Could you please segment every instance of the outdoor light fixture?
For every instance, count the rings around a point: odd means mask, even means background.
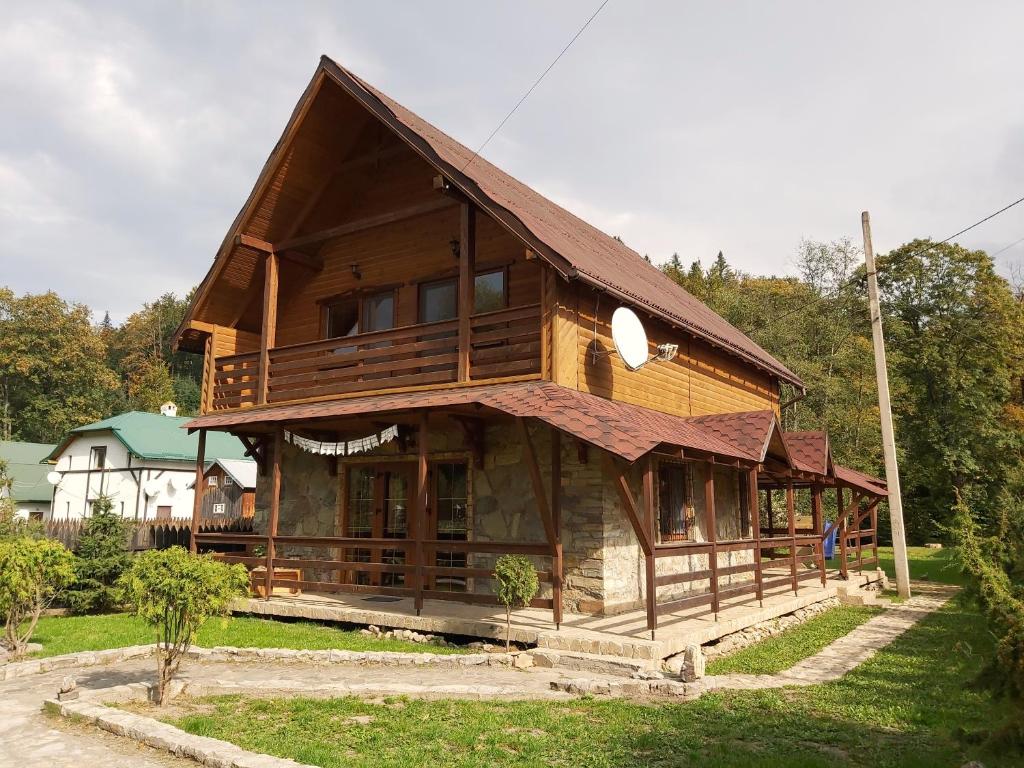
[[[356,280],[361,280],[362,275],[358,268],[358,264],[352,263],[350,267],[352,275],[354,276]]]
[[[457,260],[460,258],[460,240],[453,237],[449,242],[450,247],[453,258]]]

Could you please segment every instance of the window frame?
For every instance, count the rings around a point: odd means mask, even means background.
[[[491,267],[486,267],[474,272],[474,307],[471,316],[477,315],[509,308],[510,297],[509,278],[509,270],[507,265]],[[495,310],[477,311],[475,306],[476,298],[476,280],[485,276],[498,273],[502,274],[502,307]],[[417,324],[426,324],[421,320],[424,307],[423,296],[423,288],[431,286],[448,283],[453,286],[455,298],[455,311],[453,317],[431,322],[442,322],[459,318],[459,305],[458,274],[442,277],[431,278],[416,282],[416,293],[417,301],[416,314]]]
[[[320,300],[320,340],[342,340],[370,332],[365,330],[367,319],[368,300],[387,296],[391,296],[392,306],[390,329],[377,329],[381,331],[391,330],[396,327],[398,312],[398,291],[392,286],[377,290],[367,291],[356,294],[339,295]],[[344,305],[355,306],[356,330],[354,334],[335,336],[330,335],[331,317],[332,309]]]
[[[659,543],[695,541],[696,523],[693,495],[692,465],[688,462],[682,462],[659,459],[656,468],[656,485],[657,533]],[[665,511],[662,495],[662,472],[667,470],[678,471],[682,479],[683,486],[681,491],[682,507],[681,513],[682,530],[666,531],[665,527],[672,528],[674,521],[670,518],[668,527],[664,525]]]
[[[90,447],[89,462],[89,471],[96,470],[106,470],[107,446],[103,445]]]

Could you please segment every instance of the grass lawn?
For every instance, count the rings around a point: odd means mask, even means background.
[[[390,639],[377,640],[352,630],[344,630],[308,622],[285,622],[247,617],[234,617],[225,619],[211,619],[200,630],[196,644],[205,647],[222,646],[306,649],[330,649],[449,653],[460,653],[464,650]],[[89,650],[101,650],[155,642],[155,633],[138,619],[126,613],[94,616],[45,617],[40,620],[32,640],[44,646],[38,656],[50,656]]]
[[[954,604],[930,616],[863,665],[836,682],[810,688],[716,693],[691,703],[654,706],[613,700],[582,700],[562,703],[389,700],[378,704],[352,698],[334,699],[245,700],[233,697],[194,701],[194,709],[170,721],[193,733],[229,740],[243,747],[322,766],[540,766],[699,766],[706,768],[753,766],[930,766],[958,766],[970,759],[980,759],[988,767],[1021,765],[1021,756],[987,754],[958,741],[956,732],[989,726],[1007,714],[988,695],[969,686],[991,644],[980,617]]]
[[[783,633],[767,639],[729,655],[708,662],[707,674],[714,675],[734,673],[759,674],[775,674],[814,654],[871,618],[882,612],[885,608],[870,606],[838,606],[814,617],[802,624],[794,627]]]
[[[962,585],[966,581],[959,568],[952,559],[952,550],[947,548],[941,549],[930,549],[923,547],[908,547],[908,557],[911,579],[922,579],[934,582]],[[879,564],[891,579],[895,579],[893,548],[879,546]],[[834,569],[839,568],[838,557],[827,561],[827,568]]]

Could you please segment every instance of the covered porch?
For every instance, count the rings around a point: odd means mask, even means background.
[[[852,565],[832,574],[826,571],[824,493],[833,488],[844,516],[831,523],[863,572],[874,555],[875,510],[884,490],[854,476],[839,477],[826,456],[825,472],[796,459],[770,411],[689,420],[589,395],[545,382],[521,382],[444,391],[400,393],[202,416],[189,426],[200,430],[223,429],[240,435],[262,467],[258,508],[266,507],[261,531],[250,534],[193,533],[193,547],[248,566],[264,599],[250,599],[245,611],[381,624],[415,627],[423,622],[470,622],[475,631],[433,630],[491,638],[498,610],[492,582],[494,561],[503,554],[523,554],[536,564],[542,589],[530,608],[518,613],[525,634],[584,637],[590,632],[672,647],[698,637],[713,638],[761,620],[765,610],[787,612],[830,596]],[[688,471],[685,531],[673,530],[665,466]],[[448,467],[463,467],[451,488],[440,485]],[[306,488],[306,497],[296,502],[296,488]],[[377,620],[355,618],[368,612]]]

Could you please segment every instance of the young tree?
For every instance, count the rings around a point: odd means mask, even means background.
[[[13,479],[8,474],[6,461],[0,458],[0,540],[23,536],[37,538],[42,535],[42,525],[39,521],[26,519],[18,516],[11,493],[13,488]]]
[[[156,699],[158,704],[164,703],[168,685],[177,672],[181,659],[191,646],[200,627],[209,617],[228,614],[232,601],[247,594],[249,585],[248,575],[243,565],[229,565],[215,561],[211,555],[194,555],[180,546],[163,550],[149,550],[135,557],[129,570],[118,581],[125,600],[139,617],[156,630],[158,671]]]
[[[4,620],[4,645],[16,659],[23,656],[42,612],[62,590],[75,581],[73,555],[61,543],[50,540],[19,536],[0,540],[0,613]]]
[[[101,496],[92,504],[92,514],[87,520],[79,538],[75,563],[76,581],[66,595],[66,603],[71,612],[77,614],[111,612],[119,605],[119,592],[116,585],[118,580],[131,564],[131,556],[125,547],[132,524],[113,510],[113,503],[109,496]]]
[[[510,650],[510,619],[512,607],[527,607],[538,592],[538,577],[536,569],[527,557],[519,555],[502,555],[495,564],[495,574],[497,597],[506,608],[506,627],[505,646],[506,652]]]

